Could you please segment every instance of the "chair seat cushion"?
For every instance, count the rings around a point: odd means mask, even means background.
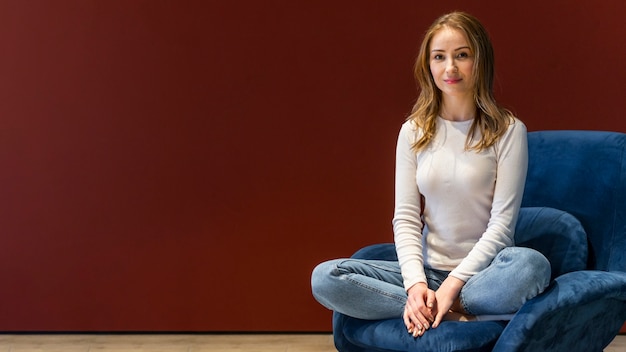
[[[365,348],[364,350],[389,351],[439,351],[443,352],[454,351],[490,351],[493,347],[506,325],[506,322],[489,321],[473,322],[442,322],[438,328],[429,330],[421,338],[414,338],[407,331],[401,318],[375,321],[369,321],[346,317],[343,333],[351,343],[357,346]]]

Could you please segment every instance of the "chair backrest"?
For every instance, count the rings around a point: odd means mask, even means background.
[[[588,237],[589,245],[588,269],[614,271],[626,271],[626,134],[617,132],[587,131],[537,131],[528,133],[529,155],[529,167],[522,206],[527,207],[546,206],[563,210],[575,216],[582,224]]]

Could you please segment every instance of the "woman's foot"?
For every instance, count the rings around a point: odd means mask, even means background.
[[[463,322],[474,321],[476,320],[476,317],[472,315],[455,312],[451,310],[446,314],[444,315],[443,320],[448,321],[459,321]]]

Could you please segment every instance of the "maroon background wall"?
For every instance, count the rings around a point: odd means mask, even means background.
[[[622,0],[594,2],[528,0],[516,3],[449,1],[160,1],[17,0],[0,2],[0,327],[0,331],[328,331],[331,315],[310,297],[309,272],[321,260],[348,255],[363,245],[392,240],[390,225],[393,203],[393,159],[396,134],[416,95],[411,70],[422,33],[436,16],[454,9],[464,9],[480,17],[492,34],[498,61],[497,97],[527,123],[529,129],[600,129],[626,132],[624,85],[626,81],[623,17],[626,5]]]

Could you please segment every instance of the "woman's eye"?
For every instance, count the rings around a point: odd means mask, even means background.
[[[437,54],[438,55],[434,55],[433,58],[435,60],[441,60],[443,59],[443,55]]]
[[[465,58],[469,57],[469,54],[465,52],[462,52],[458,54],[457,57],[460,58]]]

